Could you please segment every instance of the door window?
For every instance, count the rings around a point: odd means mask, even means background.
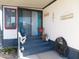
[[[5,8],[5,28],[8,29],[16,29],[16,9]]]

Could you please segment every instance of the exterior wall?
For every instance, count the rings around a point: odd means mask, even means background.
[[[3,22],[2,21],[3,25],[3,46],[6,47],[10,47],[15,46],[19,43],[16,42],[18,41],[17,38],[17,31],[18,29],[16,25],[16,29],[5,29],[5,17],[4,13],[5,15],[4,9],[4,7],[11,8],[17,9],[17,7],[5,6],[4,5],[3,10],[3,20],[2,18]],[[16,17],[16,21],[17,23],[17,19]]]
[[[43,26],[45,30],[45,33],[47,33],[50,39],[54,41],[55,41],[56,38],[60,36],[64,37],[66,40],[68,44],[68,46],[70,46],[71,47],[79,50],[79,0],[57,0],[57,1],[49,6],[43,10]],[[73,15],[73,17],[68,19],[64,20],[61,19],[61,16],[70,14],[71,12]],[[44,15],[47,13],[49,13],[49,15],[47,16]]]
[[[0,28],[2,31],[2,7],[0,5]]]
[[[0,50],[2,47],[2,9],[0,5]]]
[[[3,39],[15,39],[16,38],[17,40],[17,26],[16,29],[5,29],[5,17],[4,13],[5,15],[4,10],[3,8]],[[9,8],[17,9],[17,7],[3,6]],[[16,17],[16,21],[17,23],[17,19]]]

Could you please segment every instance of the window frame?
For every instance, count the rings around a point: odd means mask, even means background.
[[[11,29],[16,29],[17,25],[16,21],[17,23],[17,10],[12,8],[4,8],[4,13],[5,11],[4,15],[5,19],[5,29]],[[6,21],[7,23],[6,14],[6,9],[15,10],[15,27],[14,28],[11,26],[12,27],[7,27],[6,23],[7,25]],[[11,21],[11,16],[13,15],[10,15],[10,19]]]

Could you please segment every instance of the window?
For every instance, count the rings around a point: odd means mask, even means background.
[[[16,29],[16,9],[6,8],[5,9],[5,28],[8,29]]]

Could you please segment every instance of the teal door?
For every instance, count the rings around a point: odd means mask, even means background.
[[[32,18],[31,20],[32,15],[31,17],[31,12],[29,11],[23,10],[19,10],[19,14],[20,12],[19,17],[19,30],[22,34],[23,35],[31,35],[31,26]]]
[[[42,19],[41,14],[42,16],[41,12],[35,11],[29,11],[22,9],[20,10],[19,11],[19,31],[23,32],[22,33],[22,35],[30,35],[35,36],[39,34],[38,28],[40,28],[42,24],[41,19]]]

